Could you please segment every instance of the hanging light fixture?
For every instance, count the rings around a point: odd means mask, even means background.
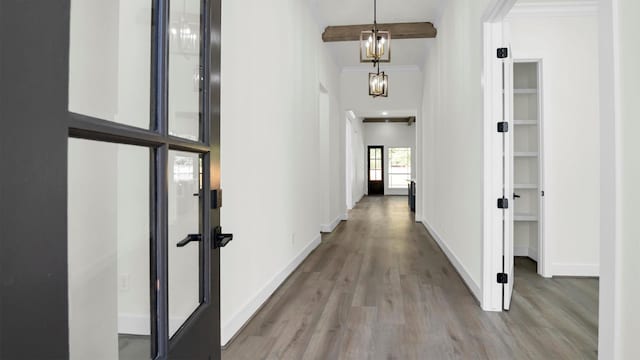
[[[390,62],[390,44],[391,36],[389,31],[382,31],[377,28],[377,5],[376,0],[374,0],[374,21],[372,30],[368,31],[362,31],[360,37],[360,63],[374,63],[374,67],[377,62]]]
[[[388,97],[388,76],[384,72],[380,72],[379,66],[379,62],[375,64],[377,64],[377,73],[369,73],[369,95],[375,98],[378,97]]]

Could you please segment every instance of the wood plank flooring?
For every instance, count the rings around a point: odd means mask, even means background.
[[[404,197],[365,197],[351,213],[349,222],[342,222],[334,232],[323,236],[322,243],[276,292],[223,353],[223,360],[290,359],[597,359],[597,343],[598,280],[565,278],[544,279],[535,275],[535,262],[522,258],[516,258],[516,279],[512,310],[504,313],[483,312],[452,266],[422,225],[415,223]]]

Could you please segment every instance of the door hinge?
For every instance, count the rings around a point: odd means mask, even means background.
[[[545,190],[541,191],[541,196],[544,197],[545,195],[545,191],[543,191]]]
[[[508,127],[508,122],[498,122],[497,125],[497,132],[500,133],[504,133],[508,132],[509,126]]]
[[[507,284],[508,282],[508,274],[504,273],[498,273],[497,276],[497,283],[500,284]]]
[[[509,203],[507,198],[499,198],[497,201],[497,207],[500,209],[508,209],[509,207]]]
[[[506,48],[498,48],[497,51],[497,58],[502,59],[509,57],[508,56],[508,48],[504,47]]]

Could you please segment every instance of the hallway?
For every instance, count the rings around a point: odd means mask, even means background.
[[[516,281],[512,310],[504,313],[487,313],[482,311],[452,266],[421,224],[415,223],[406,203],[406,197],[366,197],[350,212],[350,220],[341,224],[333,233],[323,236],[322,243],[290,277],[238,335],[223,353],[223,359],[340,359],[587,359],[596,358],[597,338],[598,281],[593,279],[544,279],[537,276],[532,261],[518,258],[516,262]]]

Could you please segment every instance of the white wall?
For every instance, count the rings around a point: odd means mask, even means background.
[[[640,44],[637,39],[640,32],[637,16],[640,12],[640,2],[633,0],[618,0],[614,2],[614,13],[620,23],[614,25],[614,64],[618,81],[615,92],[617,96],[616,115],[619,127],[617,131],[618,144],[617,173],[619,177],[618,188],[618,211],[619,240],[613,242],[617,245],[618,263],[613,264],[616,268],[614,280],[617,284],[616,292],[620,296],[615,304],[618,322],[613,333],[618,337],[616,359],[640,359],[640,349],[636,343],[640,332],[640,283],[637,278],[640,273],[640,263],[637,258],[640,253],[640,230],[638,226],[638,214],[640,214],[640,165],[638,158],[640,147],[638,140],[640,133],[640,92],[638,86],[640,79]]]
[[[223,250],[221,260],[221,299],[222,343],[226,343],[318,243],[321,215],[320,198],[330,197],[329,219],[339,219],[345,212],[345,146],[344,119],[339,100],[338,70],[321,43],[321,35],[306,1],[224,0],[222,6],[222,39],[221,160],[221,179],[224,196],[221,222],[225,231],[234,233],[234,241]],[[318,114],[320,84],[326,89],[329,97],[330,137],[329,171],[332,175],[329,187],[330,194],[321,194],[319,159],[319,119]],[[266,40],[251,42],[251,46],[239,46],[255,36],[255,29],[268,36]],[[256,66],[256,54],[270,54],[260,58],[260,66]],[[279,41],[272,41],[275,33]]]
[[[389,160],[388,151],[390,147],[407,147],[411,148],[411,162],[412,178],[414,177],[416,165],[416,126],[414,122],[410,127],[405,123],[363,123],[364,139],[365,159],[367,155],[366,150],[368,146],[379,145],[384,146],[383,153],[384,177],[385,187],[384,191],[385,195],[407,195],[408,191],[407,187],[399,189],[389,187]],[[365,167],[367,166],[365,160]]]
[[[368,95],[368,73],[371,68],[344,69],[341,74],[341,102],[345,111],[352,110],[358,116],[380,116],[380,112],[385,111],[389,112],[389,116],[400,115],[415,115],[420,107],[422,90],[422,73],[418,67],[387,67],[381,66],[382,70],[389,75],[389,95],[386,99],[381,97],[375,98]]]
[[[576,16],[543,16],[521,15],[508,18],[507,25],[510,29],[513,60],[526,59],[541,59],[543,119],[544,164],[543,177],[545,195],[544,240],[549,250],[546,262],[551,265],[549,275],[560,275],[593,276],[599,274],[600,210],[600,123],[598,100],[598,42],[593,40],[598,37],[598,19],[595,13],[590,15]]]
[[[69,294],[69,343],[71,359],[112,359],[118,356],[118,333],[149,334],[149,191],[149,151],[145,148],[75,139],[69,140],[68,244]]]
[[[346,119],[351,125],[351,140],[352,144],[351,153],[346,155],[351,158],[351,193],[351,205],[354,206],[366,194],[366,165],[365,161],[366,157],[363,126],[362,120],[356,117],[352,112],[347,112]]]
[[[481,17],[490,0],[454,0],[445,2],[441,20],[437,22],[438,36],[429,48],[424,69],[424,90],[421,133],[423,150],[421,182],[417,188],[423,192],[423,222],[440,243],[475,295],[481,299],[482,259],[483,182],[482,160],[483,146],[483,118],[481,81],[482,53],[482,36]]]

